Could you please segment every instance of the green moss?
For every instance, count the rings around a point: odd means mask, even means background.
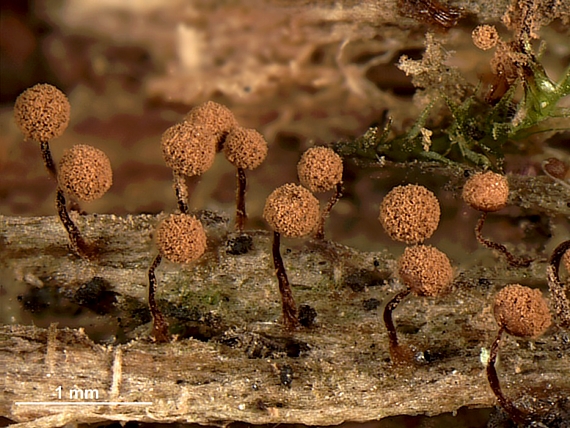
[[[560,100],[570,94],[570,66],[557,84],[547,76],[539,58],[535,55],[527,37],[520,44],[520,50],[511,52],[524,60],[519,63],[507,58],[510,67],[516,66],[517,78],[513,81],[500,74],[496,76],[497,81],[486,95],[481,88],[474,88],[461,77],[455,69],[444,64],[450,54],[443,54],[441,43],[428,33],[424,57],[416,62],[403,56],[399,66],[408,74],[413,76],[413,83],[419,88],[413,100],[427,105],[412,126],[406,131],[398,135],[394,135],[389,117],[383,126],[370,128],[364,135],[349,142],[338,142],[335,148],[342,156],[371,161],[388,160],[398,162],[417,160],[474,165],[484,168],[501,169],[505,152],[512,147],[522,151],[519,143],[540,132],[569,130],[570,127],[554,128],[551,119],[570,117],[570,109],[559,107]],[[494,92],[500,84],[506,87],[504,94],[497,100],[493,100]],[[515,94],[522,88],[522,97],[517,101]]]

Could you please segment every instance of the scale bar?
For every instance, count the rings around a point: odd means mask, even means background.
[[[47,401],[43,402],[15,402],[14,405],[22,405],[45,406],[79,406],[83,405],[90,406],[98,406],[102,405],[113,406],[117,405],[122,406],[145,406],[152,405],[153,402],[97,402],[74,402]]]

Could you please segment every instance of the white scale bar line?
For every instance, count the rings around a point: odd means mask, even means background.
[[[22,405],[51,406],[82,405],[123,405],[145,406],[152,405],[152,402],[62,402],[48,401],[46,402],[15,402],[14,405]]]

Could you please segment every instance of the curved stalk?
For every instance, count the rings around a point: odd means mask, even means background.
[[[570,285],[565,287],[559,276],[559,268],[561,260],[565,252],[570,250],[570,240],[567,240],[558,245],[553,252],[548,261],[547,272],[547,279],[549,288],[552,298],[554,309],[559,322],[562,327],[570,327],[570,300],[568,294],[570,291]]]
[[[383,318],[388,334],[390,355],[393,363],[398,364],[406,361],[406,353],[398,342],[396,329],[392,319],[392,313],[401,301],[410,294],[410,288],[406,288],[395,295],[386,305],[383,314]]]
[[[487,216],[487,212],[483,212],[477,223],[475,230],[475,233],[477,241],[488,248],[496,250],[502,253],[507,259],[508,264],[514,267],[527,267],[532,263],[532,259],[522,257],[518,257],[509,252],[507,248],[503,245],[487,239],[482,236],[481,232]]]
[[[497,336],[491,347],[489,359],[486,370],[489,383],[493,392],[502,408],[507,412],[514,422],[521,424],[526,423],[527,415],[517,408],[514,405],[510,399],[509,399],[503,394],[495,367],[495,362],[498,354],[498,350],[502,335],[505,329],[501,327],[498,332]]]
[[[335,193],[332,195],[327,204],[324,208],[321,213],[321,217],[315,233],[314,235],[315,239],[320,239],[320,240],[324,239],[324,225],[331,211],[335,204],[339,201],[342,196],[342,182],[338,182],[336,186]]]
[[[83,258],[88,258],[89,252],[89,247],[81,235],[79,230],[67,212],[65,195],[62,189],[58,187],[56,194],[56,206],[59,217],[68,234],[72,249]]]

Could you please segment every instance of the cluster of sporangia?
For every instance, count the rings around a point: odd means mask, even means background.
[[[165,162],[172,169],[179,212],[167,215],[157,226],[155,236],[158,252],[149,269],[149,304],[153,319],[153,335],[157,342],[169,341],[168,324],[158,308],[154,296],[157,285],[155,271],[163,257],[174,263],[187,264],[199,259],[207,249],[207,237],[201,222],[189,212],[187,178],[201,175],[212,166],[216,153],[221,151],[237,169],[236,215],[235,226],[237,233],[243,233],[246,219],[245,198],[246,181],[245,170],[257,168],[265,159],[268,148],[263,136],[254,130],[242,128],[228,108],[213,102],[208,102],[190,110],[183,121],[167,129],[160,138]],[[434,193],[420,185],[409,184],[393,188],[381,202],[379,219],[384,229],[392,239],[409,244],[398,261],[398,275],[405,287],[386,304],[383,317],[388,333],[390,354],[395,364],[409,361],[410,350],[399,344],[391,313],[408,294],[429,297],[438,296],[450,287],[455,274],[450,261],[442,251],[422,243],[437,230],[440,218],[440,205]],[[90,146],[77,145],[64,153],[57,172],[49,150],[49,141],[61,135],[68,125],[70,106],[64,94],[52,85],[39,84],[23,92],[15,103],[15,119],[24,135],[39,142],[46,167],[58,183],[57,196],[58,213],[69,235],[72,248],[81,256],[89,257],[89,248],[67,213],[64,193],[87,202],[102,196],[110,187],[112,180],[110,162],[103,152]],[[272,253],[281,296],[284,328],[293,332],[299,325],[297,310],[280,252],[280,235],[296,238],[312,234],[315,239],[324,239],[324,223],[331,209],[341,196],[343,165],[342,160],[331,148],[315,147],[304,152],[297,166],[300,184],[288,183],[274,190],[267,198],[262,215],[273,231]],[[543,333],[551,323],[549,309],[540,292],[517,284],[505,286],[497,295],[493,309],[500,330],[492,346],[487,371],[490,384],[500,403],[516,421],[525,421],[526,415],[512,404],[502,393],[494,365],[501,336],[504,331],[519,337],[534,337]],[[504,176],[491,172],[473,174],[466,182],[462,195],[465,202],[483,214],[475,229],[478,242],[505,254],[509,263],[516,266],[527,266],[531,261],[512,256],[504,246],[484,239],[480,233],[487,214],[506,207],[509,191],[508,182]],[[321,211],[319,200],[312,194],[335,190],[326,205]]]
[[[39,142],[45,166],[50,174],[57,181],[56,204],[58,214],[69,236],[71,247],[75,252],[83,257],[88,258],[92,252],[93,246],[88,244],[83,238],[79,230],[69,215],[67,209],[66,195],[84,201],[93,201],[104,195],[112,184],[112,172],[109,159],[104,152],[92,146],[79,144],[65,151],[59,163],[59,169],[54,165],[49,144],[51,140],[62,135],[69,123],[70,117],[70,105],[66,96],[57,88],[48,84],[38,84],[26,90],[17,98],[14,108],[15,121],[26,138]]]

